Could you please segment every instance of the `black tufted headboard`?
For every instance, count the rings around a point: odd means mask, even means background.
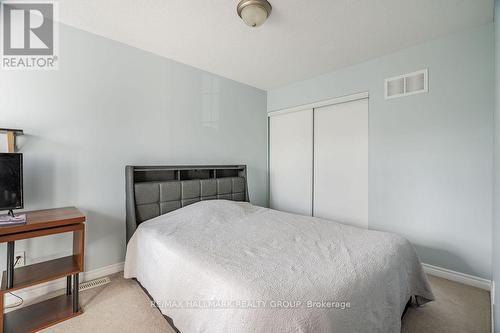
[[[126,166],[126,231],[127,243],[140,223],[147,220],[202,200],[222,199],[238,201],[249,201],[246,169],[246,165],[233,165],[229,166]]]

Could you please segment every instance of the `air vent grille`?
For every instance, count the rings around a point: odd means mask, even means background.
[[[111,282],[109,277],[103,277],[105,278],[101,278],[85,282],[80,284],[79,287],[79,291],[82,291],[105,285]]]
[[[386,79],[385,80],[385,99],[390,99],[394,98],[407,96],[416,94],[428,92],[428,69],[418,71]]]

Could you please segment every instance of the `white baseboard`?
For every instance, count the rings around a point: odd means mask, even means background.
[[[63,278],[55,280],[46,283],[37,285],[20,290],[13,292],[20,297],[26,302],[52,292],[66,288],[66,278]],[[84,272],[80,274],[80,282],[85,282],[116,273],[122,271],[124,267],[124,262],[114,264],[93,270]],[[15,297],[7,293],[4,301],[6,306],[16,304],[19,300]]]
[[[439,277],[471,286],[489,291],[491,291],[492,285],[492,281],[490,280],[474,276],[458,272],[432,265],[423,263],[422,265],[426,273],[435,276]]]

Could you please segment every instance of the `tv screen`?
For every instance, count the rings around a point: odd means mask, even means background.
[[[22,154],[16,153],[0,153],[0,210],[6,210],[19,209],[23,208],[23,177]]]

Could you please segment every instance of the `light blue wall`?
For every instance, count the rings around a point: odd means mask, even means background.
[[[500,0],[495,0],[495,87],[495,120],[494,124],[495,128],[495,148],[494,187],[494,206],[493,229],[493,258],[492,262],[493,278],[496,287],[495,295],[491,295],[495,300],[494,312],[493,315],[495,319],[495,331],[500,333],[500,245],[500,20]]]
[[[264,205],[267,201],[266,92],[103,38],[65,26],[60,27],[60,70],[48,72],[34,71],[29,72],[3,71],[0,75],[0,127],[23,128],[27,135],[21,138],[21,150],[25,155],[25,200],[27,209],[32,209],[78,205],[87,215],[87,271],[123,261],[125,250],[125,164],[248,164],[250,197],[253,203]],[[36,261],[67,253],[72,245],[67,235],[18,244],[18,248],[27,250],[28,261]],[[4,265],[4,252],[0,252],[0,265]]]
[[[413,47],[387,56],[277,89],[268,92],[268,111],[274,110],[365,91],[370,92],[369,149],[369,228],[395,232],[405,236],[413,242],[423,262],[490,279],[491,275],[492,187],[494,76],[493,23],[485,26]],[[384,101],[384,78],[423,69],[429,68],[430,93]]]

